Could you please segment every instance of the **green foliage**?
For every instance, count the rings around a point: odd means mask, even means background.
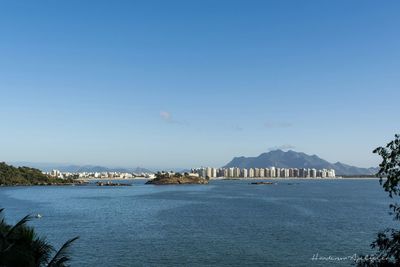
[[[18,167],[18,168],[8,165],[4,162],[0,162],[0,185],[43,185],[61,183],[59,184],[73,182],[68,179],[60,179],[51,177],[44,174],[39,170],[37,169],[26,167]]]
[[[380,169],[377,175],[380,177],[380,181],[384,188],[389,194],[390,197],[393,197],[393,195],[399,195],[400,191],[399,183],[400,179],[400,135],[395,135],[395,139],[387,144],[386,147],[379,147],[373,151],[380,155],[383,159],[382,163],[379,165]],[[383,178],[388,177],[384,183]]]
[[[155,179],[159,179],[172,178],[174,177],[179,178],[183,177],[181,173],[175,173],[171,171],[172,172],[167,172],[161,171],[163,172],[157,172],[155,175]]]
[[[399,183],[400,179],[400,135],[396,134],[394,140],[390,142],[384,147],[378,147],[372,152],[379,154],[382,158],[381,164],[379,165],[380,169],[377,175],[380,177],[380,183],[391,198],[398,197],[400,194],[400,187]],[[387,229],[384,231],[379,233],[375,241],[371,244],[371,248],[378,250],[372,257],[365,257],[358,262],[358,266],[369,267],[373,267],[400,266],[400,231],[396,229]],[[400,221],[400,205],[396,203],[390,205],[390,213],[396,221]]]
[[[33,218],[29,215],[22,218],[19,222],[14,225],[10,225],[6,223],[2,215],[3,209],[0,209],[0,216],[2,217],[0,223],[0,266],[5,267],[61,267],[68,266],[68,262],[70,258],[68,254],[68,250],[72,242],[74,242],[78,237],[72,239],[68,241],[57,251],[43,238],[38,236],[32,227],[27,226],[27,222]]]

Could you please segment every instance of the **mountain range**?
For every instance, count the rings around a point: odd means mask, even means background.
[[[232,167],[247,168],[261,168],[272,167],[272,166],[280,168],[305,168],[328,169],[334,169],[337,175],[373,175],[378,172],[378,168],[361,168],[349,165],[339,162],[331,163],[315,155],[309,155],[301,152],[297,152],[292,150],[284,151],[278,149],[269,152],[263,153],[256,157],[234,157],[229,163],[224,166],[226,168]],[[39,169],[43,171],[49,171],[56,169],[65,172],[120,172],[139,173],[155,173],[148,169],[139,167],[135,168],[107,167],[95,165],[78,165],[68,164],[46,163],[18,162],[11,162],[10,164],[14,166],[26,166]],[[182,171],[182,169],[176,169],[176,171]]]
[[[136,174],[143,173],[153,173],[152,171],[145,168],[138,167],[134,168],[109,167],[93,165],[77,165],[69,164],[71,165],[66,164],[48,163],[43,163],[21,162],[12,162],[11,165],[16,166],[26,166],[39,169],[43,171],[50,171],[54,169],[58,170],[62,172],[117,172],[138,173]]]
[[[274,150],[269,152],[263,153],[256,157],[236,157],[223,167],[227,168],[231,167],[248,168],[261,168],[272,167],[272,166],[280,168],[304,168],[327,169],[334,169],[337,175],[372,175],[377,174],[378,168],[361,168],[349,165],[339,162],[331,163],[315,155],[309,155],[304,153],[291,150],[287,151],[278,150]]]

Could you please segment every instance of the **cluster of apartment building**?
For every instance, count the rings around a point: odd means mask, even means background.
[[[45,172],[45,174],[55,177],[63,179],[66,178],[76,178],[85,179],[89,178],[98,179],[128,179],[136,177],[145,177],[150,178],[154,175],[153,174],[147,173],[138,173],[116,172],[62,172],[58,170],[53,170],[50,172]]]
[[[216,178],[220,177],[231,178],[334,178],[336,177],[334,169],[296,168],[279,168],[275,167],[263,168],[237,168],[239,167],[223,168],[203,167],[201,168],[191,169],[191,174],[206,178]],[[62,172],[58,170],[53,170],[50,172],[45,172],[45,174],[62,179],[66,178],[93,179],[128,179],[137,177],[154,178],[154,174],[150,173],[142,173],[138,174],[134,173],[114,172]]]
[[[217,178],[215,177],[238,178],[318,178],[336,178],[335,169],[322,169],[318,170],[314,168],[278,168],[274,167],[266,168],[240,168],[236,167],[226,168],[219,168],[205,167],[190,170],[194,173],[198,173],[200,177]]]

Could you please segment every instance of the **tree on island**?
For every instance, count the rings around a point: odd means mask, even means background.
[[[69,179],[62,179],[54,177],[44,174],[39,170],[34,168],[24,167],[16,167],[8,165],[4,162],[0,162],[0,185],[8,186],[13,185],[44,185],[57,184],[61,184],[74,183],[73,179],[67,178]]]
[[[31,215],[26,216],[14,225],[7,224],[3,216],[3,209],[0,209],[0,215],[1,219],[0,224],[0,266],[5,267],[62,267],[69,266],[70,257],[68,251],[71,245],[78,237],[73,238],[64,243],[58,251],[42,237],[39,237],[32,227],[29,227],[26,223],[32,219]]]
[[[383,159],[380,165],[379,164],[380,169],[377,175],[380,179],[380,183],[386,192],[388,192],[390,198],[399,197],[400,195],[400,135],[396,134],[394,140],[390,142],[384,147],[378,147],[372,152],[379,154]],[[371,244],[371,248],[378,250],[374,255],[363,257],[357,264],[361,267],[385,267],[400,266],[400,230],[391,228],[393,229],[386,229],[385,231],[378,233],[376,240]],[[390,204],[390,213],[396,221],[400,221],[400,206],[397,202],[393,204]]]

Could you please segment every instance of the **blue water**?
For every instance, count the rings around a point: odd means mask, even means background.
[[[389,199],[377,180],[278,180],[276,185],[250,185],[248,181],[226,181],[213,181],[208,185],[192,185],[162,186],[144,185],[144,181],[135,181],[132,187],[65,186],[53,187],[12,187],[0,188],[0,207],[6,208],[6,219],[11,223],[29,213],[40,213],[44,217],[31,221],[32,225],[52,243],[59,246],[69,238],[79,235],[80,239],[74,245],[72,251],[74,266],[244,266],[351,266],[351,261],[312,261],[313,255],[342,257],[370,252],[369,246],[376,232],[394,224],[388,213]]]

